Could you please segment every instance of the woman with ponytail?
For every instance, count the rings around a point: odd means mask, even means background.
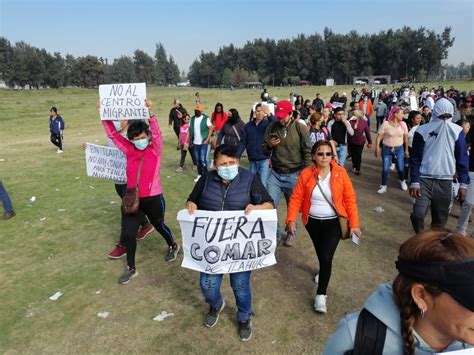
[[[396,266],[399,273],[392,284],[382,284],[376,292],[372,294],[366,302],[362,311],[345,316],[340,322],[336,331],[330,338],[322,354],[332,355],[347,354],[386,354],[425,355],[467,349],[472,349],[474,354],[474,240],[443,229],[424,232],[408,240],[401,246]],[[378,336],[373,337],[374,341],[357,342],[361,336],[370,337],[368,328],[379,330]]]

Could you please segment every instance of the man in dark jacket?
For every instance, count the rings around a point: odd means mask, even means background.
[[[269,152],[264,152],[262,148],[265,136],[265,131],[269,124],[274,120],[273,116],[267,117],[269,113],[269,110],[265,111],[264,107],[268,109],[268,106],[264,106],[260,103],[255,106],[255,115],[253,119],[245,125],[244,133],[237,149],[237,155],[240,157],[246,148],[250,165],[249,166],[249,170],[254,174],[260,177],[262,184],[266,186],[270,170],[269,164],[270,160],[270,156]]]
[[[182,118],[187,115],[187,112],[178,99],[174,99],[173,106],[170,111],[169,116],[169,125],[174,131],[178,139],[178,150],[179,148],[179,135],[180,127],[182,122]]]
[[[50,111],[49,125],[50,127],[50,135],[51,133],[50,139],[53,144],[58,147],[57,153],[63,153],[63,131],[65,127],[64,121],[61,116],[57,114],[57,107],[52,107]]]
[[[272,154],[272,167],[270,175],[267,182],[267,189],[275,204],[278,209],[281,194],[283,193],[288,204],[292,192],[301,171],[304,167],[312,165],[311,148],[311,143],[308,128],[304,125],[291,119],[293,109],[291,103],[285,99],[277,103],[275,110],[276,121],[269,124],[265,133],[265,141],[262,147],[264,154]],[[286,239],[284,245],[289,247],[293,245],[294,234],[287,233]],[[277,240],[280,240],[280,230],[278,226],[277,233]]]

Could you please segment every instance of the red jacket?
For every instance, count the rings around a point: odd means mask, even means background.
[[[221,112],[217,114],[214,111],[211,115],[211,121],[213,124],[216,132],[217,131],[218,132],[222,130],[223,126],[226,122],[228,118],[228,116],[226,112]]]
[[[356,199],[356,194],[346,170],[338,165],[333,161],[331,161],[331,172],[330,183],[332,195],[332,202],[336,209],[339,216],[348,218],[350,228],[360,228]],[[317,184],[319,172],[317,166],[316,165],[303,169],[293,190],[288,207],[287,217],[285,223],[295,222],[300,211],[302,214],[302,220],[305,225],[307,224],[311,205],[311,198],[313,191]]]

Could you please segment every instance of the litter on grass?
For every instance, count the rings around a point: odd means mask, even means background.
[[[57,292],[53,295],[49,297],[50,300],[55,301],[60,298],[63,294],[64,293],[59,291]]]
[[[66,209],[58,209],[58,212],[62,212],[66,211]]]
[[[35,202],[36,201],[36,197],[34,196],[33,195],[30,199],[31,202]]]
[[[100,312],[96,314],[98,315],[97,316],[104,319],[108,317],[110,313],[108,312]]]
[[[174,313],[169,313],[166,311],[162,311],[160,314],[153,318],[153,320],[162,321],[166,318],[169,317],[174,316]]]
[[[47,219],[48,218],[44,217],[39,220],[42,221],[43,221]]]
[[[372,210],[378,213],[383,213],[385,211],[383,207],[380,206],[375,208]]]

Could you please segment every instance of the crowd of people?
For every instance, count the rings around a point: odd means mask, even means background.
[[[375,157],[381,157],[381,184],[377,194],[386,194],[389,171],[396,169],[401,189],[408,192],[413,199],[413,209],[410,218],[416,235],[401,246],[396,266],[399,273],[392,284],[384,284],[369,298],[362,311],[346,316],[326,345],[324,354],[380,354],[384,353],[424,354],[474,347],[474,238],[467,238],[467,223],[474,200],[474,190],[470,182],[474,175],[474,155],[469,155],[471,138],[470,122],[474,119],[471,107],[474,91],[467,93],[454,89],[402,87],[393,91],[372,89],[352,90],[350,103],[345,93],[334,93],[326,104],[318,93],[312,101],[292,92],[287,100],[272,99],[266,89],[260,96],[261,101],[252,106],[249,121],[245,122],[236,108],[224,109],[223,103],[216,103],[212,113],[208,116],[197,92],[193,111],[190,115],[178,98],[174,100],[169,115],[169,124],[176,136],[176,147],[180,152],[177,173],[183,173],[188,150],[196,176],[195,184],[185,204],[190,215],[197,210],[220,211],[243,211],[247,214],[254,210],[278,208],[283,193],[287,207],[286,220],[277,228],[276,241],[287,247],[293,247],[298,234],[298,214],[311,239],[319,264],[314,280],[318,286],[314,300],[314,311],[328,313],[327,291],[332,273],[332,263],[339,241],[348,237],[362,238],[355,191],[349,175],[361,176],[363,149],[372,149],[371,120],[375,114]],[[127,156],[126,183],[115,182],[116,192],[136,210],[122,209],[120,238],[116,248],[109,253],[110,258],[127,257],[127,268],[117,281],[125,285],[138,274],[135,259],[137,242],[156,229],[167,243],[166,262],[176,260],[180,249],[165,221],[165,202],[160,176],[163,147],[162,134],[153,110],[153,101],[145,100],[151,116],[148,121],[102,121],[110,146],[118,148]],[[230,273],[230,281],[236,301],[239,338],[247,342],[252,336],[252,313],[251,271]],[[205,327],[215,327],[226,303],[220,292],[223,274],[209,274],[201,272],[199,284],[209,310],[204,319]],[[53,106],[50,118],[51,141],[62,153],[64,121]],[[463,205],[456,232],[444,229],[453,203],[453,196]],[[1,182],[0,191],[5,210],[4,220],[16,215]],[[424,219],[431,210],[431,230],[425,230]],[[250,169],[243,168],[241,160],[246,155]],[[352,165],[351,169],[345,169],[349,158]],[[372,342],[360,341],[365,337],[372,338]]]

